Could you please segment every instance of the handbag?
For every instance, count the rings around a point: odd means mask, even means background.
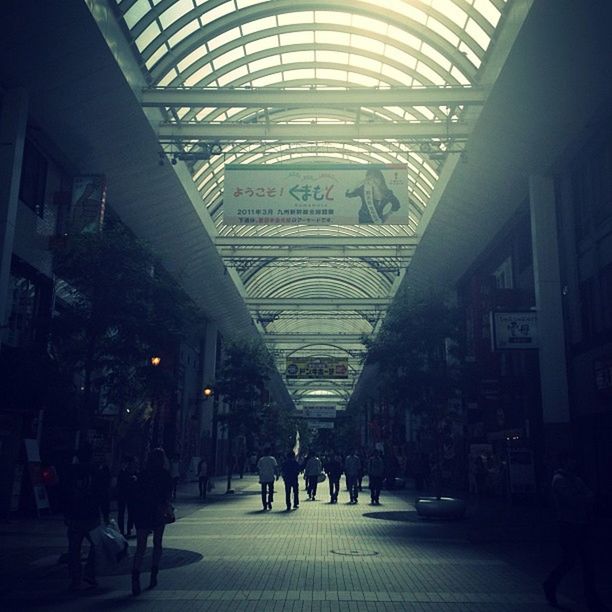
[[[175,510],[172,504],[169,502],[161,506],[161,517],[165,525],[166,524],[170,524],[175,522],[176,520]]]
[[[325,482],[326,478],[326,476],[324,473],[320,473],[317,478],[319,484]]]

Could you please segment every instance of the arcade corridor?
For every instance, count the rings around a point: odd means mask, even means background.
[[[28,528],[9,536],[6,525],[1,527],[3,546],[0,556],[2,609],[10,612],[29,609],[73,611],[117,610],[249,612],[402,612],[544,612],[551,609],[543,599],[540,583],[556,554],[550,517],[545,512],[523,507],[509,508],[495,501],[471,502],[468,518],[460,522],[429,522],[418,518],[411,503],[414,492],[383,493],[381,507],[370,507],[367,488],[361,494],[359,504],[351,507],[343,487],[338,505],[328,505],[326,486],[321,489],[316,502],[302,501],[298,510],[285,513],[282,495],[277,496],[272,512],[261,512],[256,478],[248,475],[237,486],[233,498],[215,492],[204,506],[195,501],[195,485],[186,485],[179,491],[178,522],[167,527],[158,588],[133,599],[130,591],[129,562],[124,562],[113,576],[99,576],[99,588],[73,595],[66,592],[66,568],[57,565],[58,554],[66,547],[62,521],[49,519],[25,538]],[[582,611],[579,575],[572,576],[560,591],[559,601],[575,612]],[[603,596],[610,597],[610,584],[604,580],[610,569],[609,558],[599,571]],[[276,485],[277,495],[282,490],[282,480]],[[146,558],[144,567],[148,570],[150,558]],[[215,491],[224,490],[221,481]]]

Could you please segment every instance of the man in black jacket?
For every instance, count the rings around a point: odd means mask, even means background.
[[[95,571],[95,550],[88,533],[100,524],[100,517],[102,513],[105,523],[109,522],[108,510],[109,506],[109,491],[105,481],[100,472],[91,463],[92,456],[90,448],[81,448],[77,454],[77,463],[72,464],[65,480],[63,490],[65,522],[67,526],[69,565],[69,570],[71,581],[70,590],[80,590],[82,580],[92,586],[96,586]],[[90,542],[90,550],[84,569],[81,563],[81,549],[84,538]]]
[[[299,507],[299,493],[298,476],[303,468],[297,460],[293,451],[289,451],[286,458],[281,467],[281,473],[283,477],[285,488],[286,507],[287,511],[291,511],[291,493],[293,490],[293,508],[296,509]]]

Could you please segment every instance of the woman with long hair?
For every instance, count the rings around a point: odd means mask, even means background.
[[[162,542],[165,525],[174,520],[171,502],[173,486],[171,476],[167,468],[167,459],[165,451],[161,448],[156,448],[150,452],[146,467],[138,476],[137,490],[134,502],[134,521],[136,529],[137,544],[133,562],[132,579],[132,594],[137,595],[141,593],[140,574],[143,558],[147,548],[149,534],[153,533],[153,549],[150,582],[149,588],[154,588],[157,584],[157,579],[162,551]]]

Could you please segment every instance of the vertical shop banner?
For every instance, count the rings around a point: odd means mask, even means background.
[[[388,224],[409,224],[408,169],[402,165],[377,165],[343,164],[279,165],[229,164],[225,168],[223,206],[224,223],[230,225],[289,224],[321,225]]]
[[[78,176],[73,179],[73,184],[70,214],[69,230],[70,234],[93,233],[101,231],[104,218],[106,199],[106,178],[102,175],[92,175],[90,176]]]
[[[25,439],[24,442],[28,471],[37,510],[45,509],[49,509],[50,506],[43,478],[39,449],[37,440],[33,439]]]

